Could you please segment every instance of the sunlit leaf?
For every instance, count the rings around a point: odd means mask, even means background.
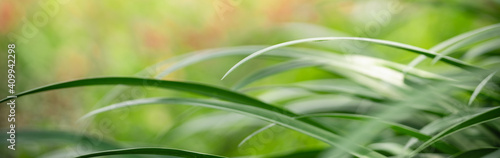
[[[294,118],[277,112],[254,106],[249,106],[241,104],[214,100],[208,100],[185,98],[151,98],[147,99],[141,99],[123,102],[104,107],[93,111],[85,115],[83,119],[97,114],[116,109],[130,106],[150,104],[175,104],[199,106],[224,110],[243,114],[262,119],[300,132],[315,138],[359,157],[372,157],[376,158],[385,156],[379,154],[371,150],[353,143],[340,136],[302,121],[300,121]]]
[[[454,125],[434,136],[430,139],[426,141],[415,150],[412,153],[412,155],[417,153],[421,151],[430,145],[431,145],[443,138],[459,131],[472,126],[496,119],[500,117],[499,112],[500,114],[500,107],[493,107],[495,108],[490,108],[474,115],[470,118],[464,120],[459,123]]]

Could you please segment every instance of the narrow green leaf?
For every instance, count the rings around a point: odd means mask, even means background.
[[[237,103],[241,103],[245,105],[251,106],[255,106],[290,116],[298,116],[291,112],[268,104],[261,101],[240,93],[227,90],[221,88],[213,87],[201,84],[185,82],[173,81],[169,81],[153,79],[144,78],[122,77],[102,77],[100,78],[90,78],[70,81],[58,83],[37,88],[22,92],[14,95],[14,97],[21,97],[25,95],[46,91],[66,88],[87,86],[98,85],[115,85],[119,84],[133,86],[137,86],[156,87],[165,89],[169,89],[181,91],[189,92],[216,98]],[[333,131],[311,120],[307,120],[307,122],[313,124],[318,127],[331,131]],[[7,101],[12,98],[5,98],[1,100],[0,99],[0,103]]]
[[[420,133],[419,131],[410,127],[400,124],[382,120],[378,118],[364,115],[353,114],[335,113],[318,113],[320,114],[316,114],[302,115],[297,118],[316,117],[329,117],[346,119],[364,121],[376,121],[380,123],[384,124],[391,128],[393,130],[407,135],[418,139],[424,141],[430,140],[432,137],[425,134]],[[440,150],[446,153],[453,154],[459,151],[458,149],[454,147],[443,142],[437,142],[437,143],[433,145]]]
[[[240,147],[246,142],[254,136],[274,126],[275,125],[277,124],[274,123],[272,123],[259,129],[253,132],[242,140],[238,145],[238,147]]]
[[[356,156],[360,157],[381,158],[385,156],[359,145],[353,143],[338,135],[332,133],[326,130],[286,115],[273,111],[259,107],[245,105],[241,104],[215,100],[194,99],[188,98],[150,98],[146,99],[139,99],[115,104],[98,109],[91,112],[81,118],[85,118],[104,112],[116,109],[130,106],[150,104],[164,104],[189,105],[206,107],[229,111],[243,114],[262,119],[292,129],[310,136],[324,142],[336,147]]]
[[[400,43],[390,41],[374,39],[369,38],[347,37],[320,37],[316,38],[309,38],[291,41],[282,43],[268,47],[251,54],[240,61],[227,71],[225,75],[221,78],[223,79],[238,67],[244,63],[262,54],[275,49],[278,48],[296,44],[308,42],[322,41],[343,40],[347,40],[364,41],[384,45],[400,49],[406,50],[427,56],[432,58],[437,56],[436,52],[429,51],[422,48]],[[469,70],[481,70],[481,68],[476,67],[463,62],[457,59],[446,56],[443,57],[443,61],[452,65]]]
[[[473,93],[470,98],[468,104],[470,106],[477,96],[481,91],[490,79],[495,75],[496,71],[494,72],[489,75],[484,79],[480,82],[480,83],[475,89],[473,92]]]
[[[430,49],[430,51],[437,52],[441,51],[442,50],[455,44],[456,43],[468,38],[476,36],[481,33],[486,32],[490,30],[494,30],[498,28],[500,28],[500,24],[495,24],[471,31],[464,33],[454,37],[442,42],[435,46]],[[420,55],[409,63],[405,71],[408,71],[412,69],[417,65],[423,61],[427,57],[424,55]]]
[[[421,151],[430,145],[431,145],[443,138],[459,131],[472,126],[495,119],[500,118],[500,107],[495,107],[486,110],[482,112],[476,114],[472,117],[460,122],[460,123],[456,124],[441,132],[434,136],[430,139],[425,142],[421,145],[415,150],[414,150],[410,156],[415,154]]]
[[[204,61],[212,59],[230,56],[247,55],[267,47],[265,46],[241,46],[239,47],[234,47],[214,49],[205,50],[192,53],[185,55],[181,58],[176,58],[177,62],[171,66],[163,70],[156,78],[162,78],[175,71],[184,67],[188,66]],[[312,49],[300,48],[283,48],[279,49],[276,49],[266,54],[266,56],[301,59],[302,58],[314,56],[315,57],[332,58],[333,54],[326,52],[316,50]],[[173,60],[170,59],[163,63],[169,63]]]
[[[87,158],[103,156],[120,155],[132,155],[137,154],[156,155],[175,156],[179,157],[190,158],[223,158],[222,156],[218,156],[195,152],[176,149],[160,148],[126,148],[128,149],[107,150],[78,156],[77,158]]]
[[[444,56],[448,55],[455,51],[459,49],[470,45],[475,43],[479,42],[496,37],[499,37],[500,35],[500,23],[497,27],[490,29],[484,31],[479,33],[472,37],[468,38],[465,39],[458,42],[457,42],[449,47],[440,52],[432,61],[432,63],[436,63],[438,61]]]
[[[19,93],[13,96],[20,97],[30,94],[46,91],[67,88],[87,86],[100,85],[115,85],[119,84],[133,86],[142,86],[163,88],[194,93],[211,97],[218,98],[224,100],[256,106],[289,115],[294,117],[294,114],[290,112],[284,110],[270,105],[245,95],[227,90],[223,89],[200,84],[184,82],[159,80],[144,78],[122,77],[103,77],[99,78],[91,78],[62,82],[33,89]],[[11,98],[5,98],[1,100],[0,99],[0,103],[8,100]]]
[[[495,40],[488,41],[480,44],[467,51],[462,57],[465,60],[469,60],[482,55],[486,53],[490,52],[497,49],[500,49],[500,44],[499,46],[500,40],[500,39],[493,39]]]

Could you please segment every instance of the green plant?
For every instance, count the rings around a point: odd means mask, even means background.
[[[203,54],[193,54],[171,59],[179,62],[165,70],[156,77],[161,78],[178,69],[206,60],[227,56],[249,55],[232,67],[222,78],[226,77],[241,65],[260,55],[281,58],[285,62],[259,70],[243,79],[230,90],[204,84],[135,77],[107,77],[83,79],[53,84],[18,93],[16,97],[57,89],[103,85],[147,86],[189,92],[211,98],[148,98],[128,101],[107,106],[88,113],[83,119],[105,112],[125,107],[153,104],[191,105],[218,109],[238,113],[268,121],[269,125],[253,133],[242,142],[276,125],[282,126],[302,133],[328,144],[331,148],[285,154],[280,157],[310,157],[322,154],[332,157],[351,155],[358,157],[388,157],[392,156],[411,157],[423,157],[430,155],[440,157],[499,156],[498,152],[500,127],[497,120],[500,116],[497,71],[499,62],[486,64],[481,56],[493,46],[487,42],[497,41],[500,36],[500,25],[498,24],[459,35],[439,44],[429,50],[395,42],[366,38],[344,37],[326,37],[302,39],[283,43],[268,47],[253,46],[219,49]],[[351,40],[383,45],[422,55],[408,66],[387,60],[359,54],[345,54],[310,48],[280,48],[291,45],[308,42],[332,41],[336,40]],[[332,79],[316,79],[304,82],[247,88],[242,89],[264,78],[305,67],[313,67],[321,71],[339,76]],[[86,154],[78,157],[91,157],[107,155],[138,154],[165,155],[187,157],[220,157],[211,155],[174,149],[158,148],[125,148]],[[434,58],[434,62],[439,60],[462,70],[450,69],[448,73],[439,74],[414,68],[424,57]],[[256,91],[272,92],[283,88],[297,93],[290,96],[275,96],[274,100],[264,101],[249,95]],[[356,105],[347,104],[331,106],[331,103],[339,102],[335,96],[340,96],[353,100],[362,100],[369,103]],[[470,61],[466,62],[447,55],[462,49],[472,50],[460,56],[468,57]],[[371,109],[367,111],[358,110],[363,107]],[[7,97],[0,102],[9,101]]]

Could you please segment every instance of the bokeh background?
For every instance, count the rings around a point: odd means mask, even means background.
[[[111,0],[92,1],[70,0],[0,0],[0,46],[3,53],[0,57],[0,83],[7,83],[6,51],[8,43],[16,43],[16,77],[17,81],[16,90],[20,91],[56,82],[88,77],[107,76],[133,76],[152,77],[170,64],[162,65],[141,73],[146,68],[162,61],[191,52],[207,49],[247,45],[270,45],[291,40],[308,37],[337,36],[367,37],[395,41],[427,48],[458,34],[500,22],[500,0],[480,0],[476,1],[458,0],[441,1],[433,0],[412,1],[360,0],[267,0],[254,1],[232,0],[133,1]],[[112,95],[107,94],[115,86],[99,86],[48,92],[29,96],[18,100],[16,115],[16,126],[19,131],[26,130],[47,131],[85,135],[127,146],[146,146],[169,147],[230,156],[256,155],[307,148],[319,148],[327,145],[305,135],[282,128],[278,133],[265,133],[239,146],[242,139],[266,123],[236,114],[203,108],[158,105],[139,107],[107,113],[82,122],[76,120],[91,110],[123,100],[153,96],[181,96],[190,94],[141,87],[125,88]],[[256,59],[253,65],[247,65],[224,81],[219,80],[223,74],[241,58],[229,57],[195,64],[168,75],[164,79],[196,82],[229,87],[244,75],[264,66],[276,63],[274,59]],[[1,147],[1,153],[10,156],[29,157],[46,156],[79,150],[93,150],[92,145],[78,145],[81,140],[71,141],[38,141],[20,140],[16,154]],[[354,52],[383,58],[406,65],[417,56],[397,50],[368,45]],[[286,83],[331,76],[308,68],[284,73],[259,82],[253,85],[264,85],[268,83]],[[418,67],[436,72],[448,71],[449,66],[439,63],[431,68],[428,60]],[[0,113],[0,126],[5,129],[8,109],[3,104]],[[303,45],[328,50],[336,49],[327,45]],[[7,86],[2,86],[0,95],[7,96]],[[378,53],[369,54],[376,49]]]

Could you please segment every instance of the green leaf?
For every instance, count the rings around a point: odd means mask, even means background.
[[[156,87],[165,89],[169,89],[181,91],[189,92],[216,98],[237,103],[241,103],[250,106],[255,106],[287,115],[292,117],[297,115],[291,112],[268,104],[261,101],[240,93],[215,87],[194,83],[174,81],[169,81],[153,79],[144,78],[122,77],[103,77],[99,78],[90,78],[77,80],[58,83],[37,88],[22,92],[13,96],[15,97],[19,97],[30,94],[46,91],[66,88],[87,86],[100,85],[115,85],[120,84],[132,86],[137,86]],[[307,122],[324,129],[331,130],[311,120],[307,120]],[[3,98],[0,102],[4,102],[12,98]]]
[[[480,83],[475,89],[473,92],[473,93],[470,98],[468,104],[470,106],[477,96],[488,82],[491,78],[495,75],[496,71],[494,72],[489,75],[484,79],[480,82]]]
[[[402,133],[409,136],[414,137],[420,140],[426,141],[431,139],[432,137],[425,134],[420,133],[419,131],[410,127],[400,124],[387,121],[374,117],[363,115],[352,114],[334,113],[319,113],[321,114],[316,114],[302,115],[297,118],[314,117],[329,117],[346,119],[364,121],[375,121],[383,124],[389,127],[393,130],[397,132]],[[443,142],[437,142],[437,143],[433,145],[440,150],[446,153],[453,154],[459,151],[458,149]]]
[[[429,51],[422,48],[417,47],[400,43],[390,41],[382,40],[368,38],[348,37],[320,37],[316,38],[309,38],[291,41],[282,43],[268,47],[253,53],[240,61],[228,70],[222,78],[223,79],[238,67],[244,63],[258,56],[274,49],[291,45],[308,42],[322,41],[343,40],[347,40],[364,41],[388,46],[409,51],[427,56],[432,58],[437,56],[436,52]],[[457,59],[445,56],[443,57],[443,61],[452,65],[468,70],[481,70],[481,68],[476,67],[463,62]]]
[[[243,139],[238,145],[238,147],[240,147],[246,142],[252,138],[254,136],[272,127],[276,125],[275,123],[272,123],[255,131]]]
[[[430,51],[437,52],[438,52],[457,43],[465,39],[480,35],[484,32],[488,32],[492,30],[497,30],[495,29],[500,28],[500,24],[495,24],[471,31],[464,33],[454,37],[442,42],[435,46],[430,49]],[[408,64],[408,66],[405,71],[407,71],[414,68],[414,67],[420,63],[425,59],[426,59],[424,55],[420,55]]]
[[[150,98],[148,99],[143,99],[133,100],[115,104],[98,109],[91,112],[81,118],[85,118],[104,112],[120,108],[131,106],[149,104],[175,104],[199,106],[212,108],[234,112],[243,114],[262,119],[297,131],[310,136],[331,145],[348,152],[349,153],[359,157],[371,157],[375,158],[386,157],[374,151],[353,143],[338,135],[332,133],[326,130],[286,115],[273,111],[255,106],[250,106],[241,104],[215,100],[196,99],[186,98]]]
[[[270,105],[245,95],[227,90],[223,89],[200,84],[184,82],[159,80],[144,78],[122,77],[103,77],[101,78],[90,78],[63,82],[36,88],[16,94],[15,97],[22,97],[22,96],[45,91],[67,88],[87,86],[100,85],[115,85],[120,84],[132,86],[138,86],[155,87],[175,90],[189,92],[207,96],[229,101],[246,104],[259,107],[278,112],[292,116],[294,116],[294,114],[290,112]],[[1,100],[0,99],[0,103],[8,100],[11,98],[5,98]]]
[[[184,67],[188,66],[204,61],[212,59],[230,56],[247,55],[264,48],[267,46],[241,46],[239,47],[232,47],[226,48],[212,49],[194,52],[175,59],[177,62],[171,66],[163,70],[156,78],[162,78],[175,71]],[[319,57],[332,57],[331,53],[311,49],[299,48],[284,48],[280,49],[276,49],[266,54],[266,56],[278,57],[289,58],[295,58],[299,59],[312,56]],[[161,63],[169,63],[173,61],[171,58]]]
[[[436,63],[438,61],[442,58],[442,56],[448,55],[455,51],[459,49],[470,45],[475,43],[489,39],[500,36],[500,24],[496,25],[493,25],[497,27],[493,27],[482,32],[478,33],[473,36],[469,38],[467,38],[458,42],[445,49],[441,52],[440,52],[438,56],[437,56],[433,59],[432,63]]]
[[[425,142],[421,145],[415,150],[414,150],[410,156],[415,154],[421,151],[430,145],[431,145],[443,138],[459,131],[472,126],[495,119],[500,118],[500,107],[493,107],[495,108],[490,108],[482,112],[480,112],[465,120],[460,122],[461,123],[456,124],[441,132],[434,136],[430,139]]]
[[[500,49],[500,44],[499,46],[500,40],[500,39],[493,39],[495,40],[488,41],[480,44],[468,50],[462,57],[465,60],[469,60],[484,54],[495,50],[498,49]]]
[[[103,156],[118,155],[132,155],[137,154],[156,155],[175,156],[179,157],[192,158],[223,158],[222,156],[218,156],[195,152],[176,149],[160,148],[126,148],[128,149],[107,150],[78,156],[77,158],[87,158]]]

